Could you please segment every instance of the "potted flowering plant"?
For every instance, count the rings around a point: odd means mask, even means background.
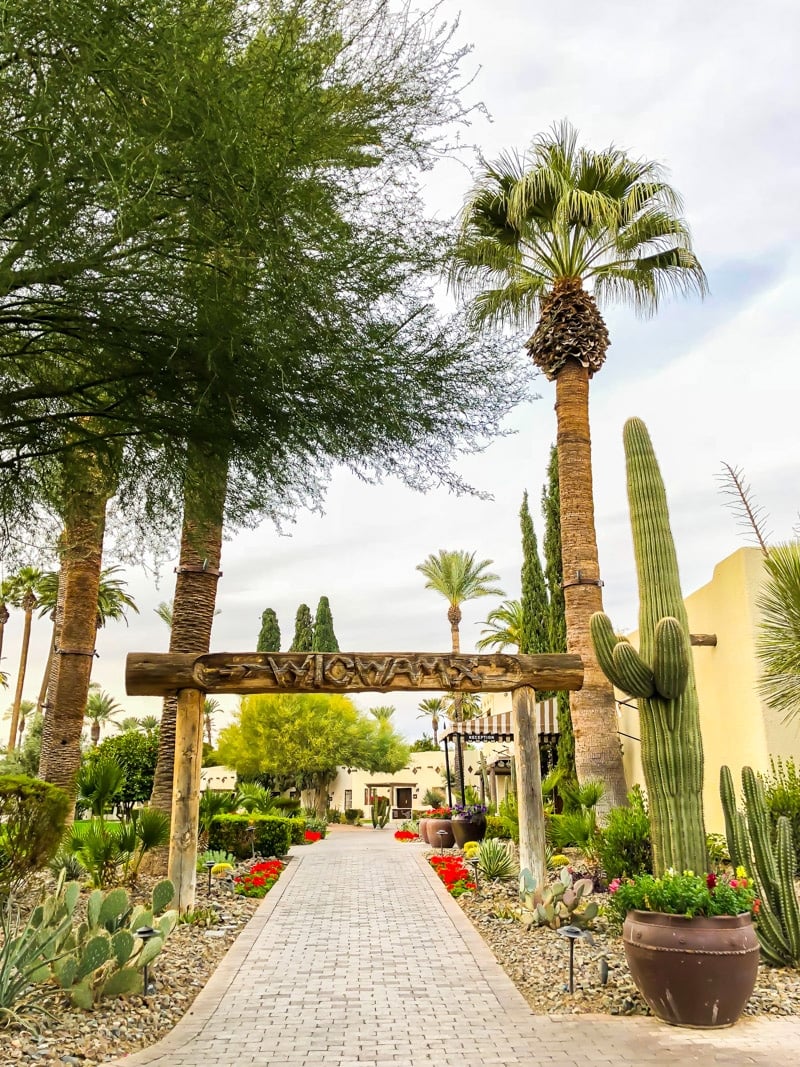
[[[487,807],[481,804],[460,805],[456,803],[452,810],[452,826],[456,843],[461,849],[469,841],[482,841],[485,835],[487,823],[486,819]]]
[[[446,805],[425,811],[420,822],[420,835],[429,845],[435,848],[439,847],[450,848],[454,845],[454,839],[451,819],[452,809]],[[441,830],[445,832],[443,836],[439,836]]]
[[[714,1028],[732,1025],[739,1017],[754,988],[759,962],[759,944],[752,923],[761,906],[744,868],[739,867],[733,875],[682,873],[669,869],[660,877],[642,875],[626,880],[615,879],[609,886],[609,902],[605,910],[612,920],[623,921],[624,951],[634,982],[654,1014],[668,1023],[699,1028]]]

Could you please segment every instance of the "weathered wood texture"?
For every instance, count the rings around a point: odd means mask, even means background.
[[[546,690],[576,690],[583,684],[583,670],[580,656],[564,654],[540,655],[465,655],[396,652],[390,653],[218,653],[201,655],[132,653],[127,656],[126,685],[128,695],[165,695],[184,688],[194,688],[207,693],[269,693],[306,691],[329,692],[363,692],[420,691],[503,692],[526,686]]]
[[[173,800],[168,875],[175,887],[175,907],[182,913],[194,906],[195,897],[200,778],[202,758],[203,695],[198,689],[181,689],[178,695],[173,786]]]
[[[717,634],[690,634],[690,645],[697,647],[716,647],[717,643]]]
[[[528,687],[521,687],[514,690],[512,697],[514,725],[514,759],[516,764],[520,870],[528,868],[540,886],[547,882],[545,851],[545,828],[536,711],[536,696],[534,690]]]

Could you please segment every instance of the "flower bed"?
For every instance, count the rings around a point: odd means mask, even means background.
[[[419,835],[411,831],[405,830],[397,830],[394,835],[395,839],[406,842],[409,841],[415,841],[419,840]]]
[[[309,830],[304,830],[304,839],[305,843],[314,843],[320,840],[323,836],[321,832],[317,831]]]
[[[235,879],[235,889],[236,893],[247,897],[260,898],[264,897],[278,879],[285,865],[278,859],[259,862],[250,867],[249,871]]]
[[[468,891],[476,888],[475,884],[462,859],[457,856],[434,856],[429,857],[429,862],[445,885],[448,891],[452,896],[457,897]]]

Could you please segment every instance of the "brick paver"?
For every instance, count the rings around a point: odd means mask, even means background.
[[[340,829],[315,846],[301,848],[183,1020],[158,1045],[115,1062],[121,1067],[321,1067],[506,1067],[542,1065],[610,1067],[622,1064],[782,1064],[800,1051],[800,1019],[746,1019],[728,1030],[698,1031],[672,1028],[651,1019],[581,1015],[535,1016],[423,858],[421,846],[396,843],[390,831]]]

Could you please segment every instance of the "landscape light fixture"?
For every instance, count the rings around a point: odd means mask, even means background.
[[[209,860],[204,863],[205,870],[206,869],[208,878],[207,887],[207,894],[210,898],[212,887],[212,870],[215,865],[215,861]]]
[[[141,939],[145,947],[152,938],[159,935],[160,932],[149,926],[144,926],[134,931],[135,936]],[[143,964],[143,999],[146,1004],[147,1001],[149,981],[148,980],[148,963]]]
[[[478,873],[479,860],[477,856],[475,856],[466,860],[467,865],[471,868],[473,878],[475,885],[475,891],[477,896],[479,890]]]
[[[590,932],[574,925],[568,925],[558,929],[557,932],[560,936],[566,937],[569,941],[569,980],[568,991],[574,993],[574,949],[575,941],[579,939],[586,940],[593,946],[594,942]]]
[[[436,832],[440,840],[440,853],[443,857],[444,845],[444,840],[448,835],[448,831],[444,830],[440,830]]]
[[[254,843],[255,833],[255,825],[251,823],[246,828],[247,832],[250,836],[251,842],[251,851],[252,859],[255,860],[255,847]]]

